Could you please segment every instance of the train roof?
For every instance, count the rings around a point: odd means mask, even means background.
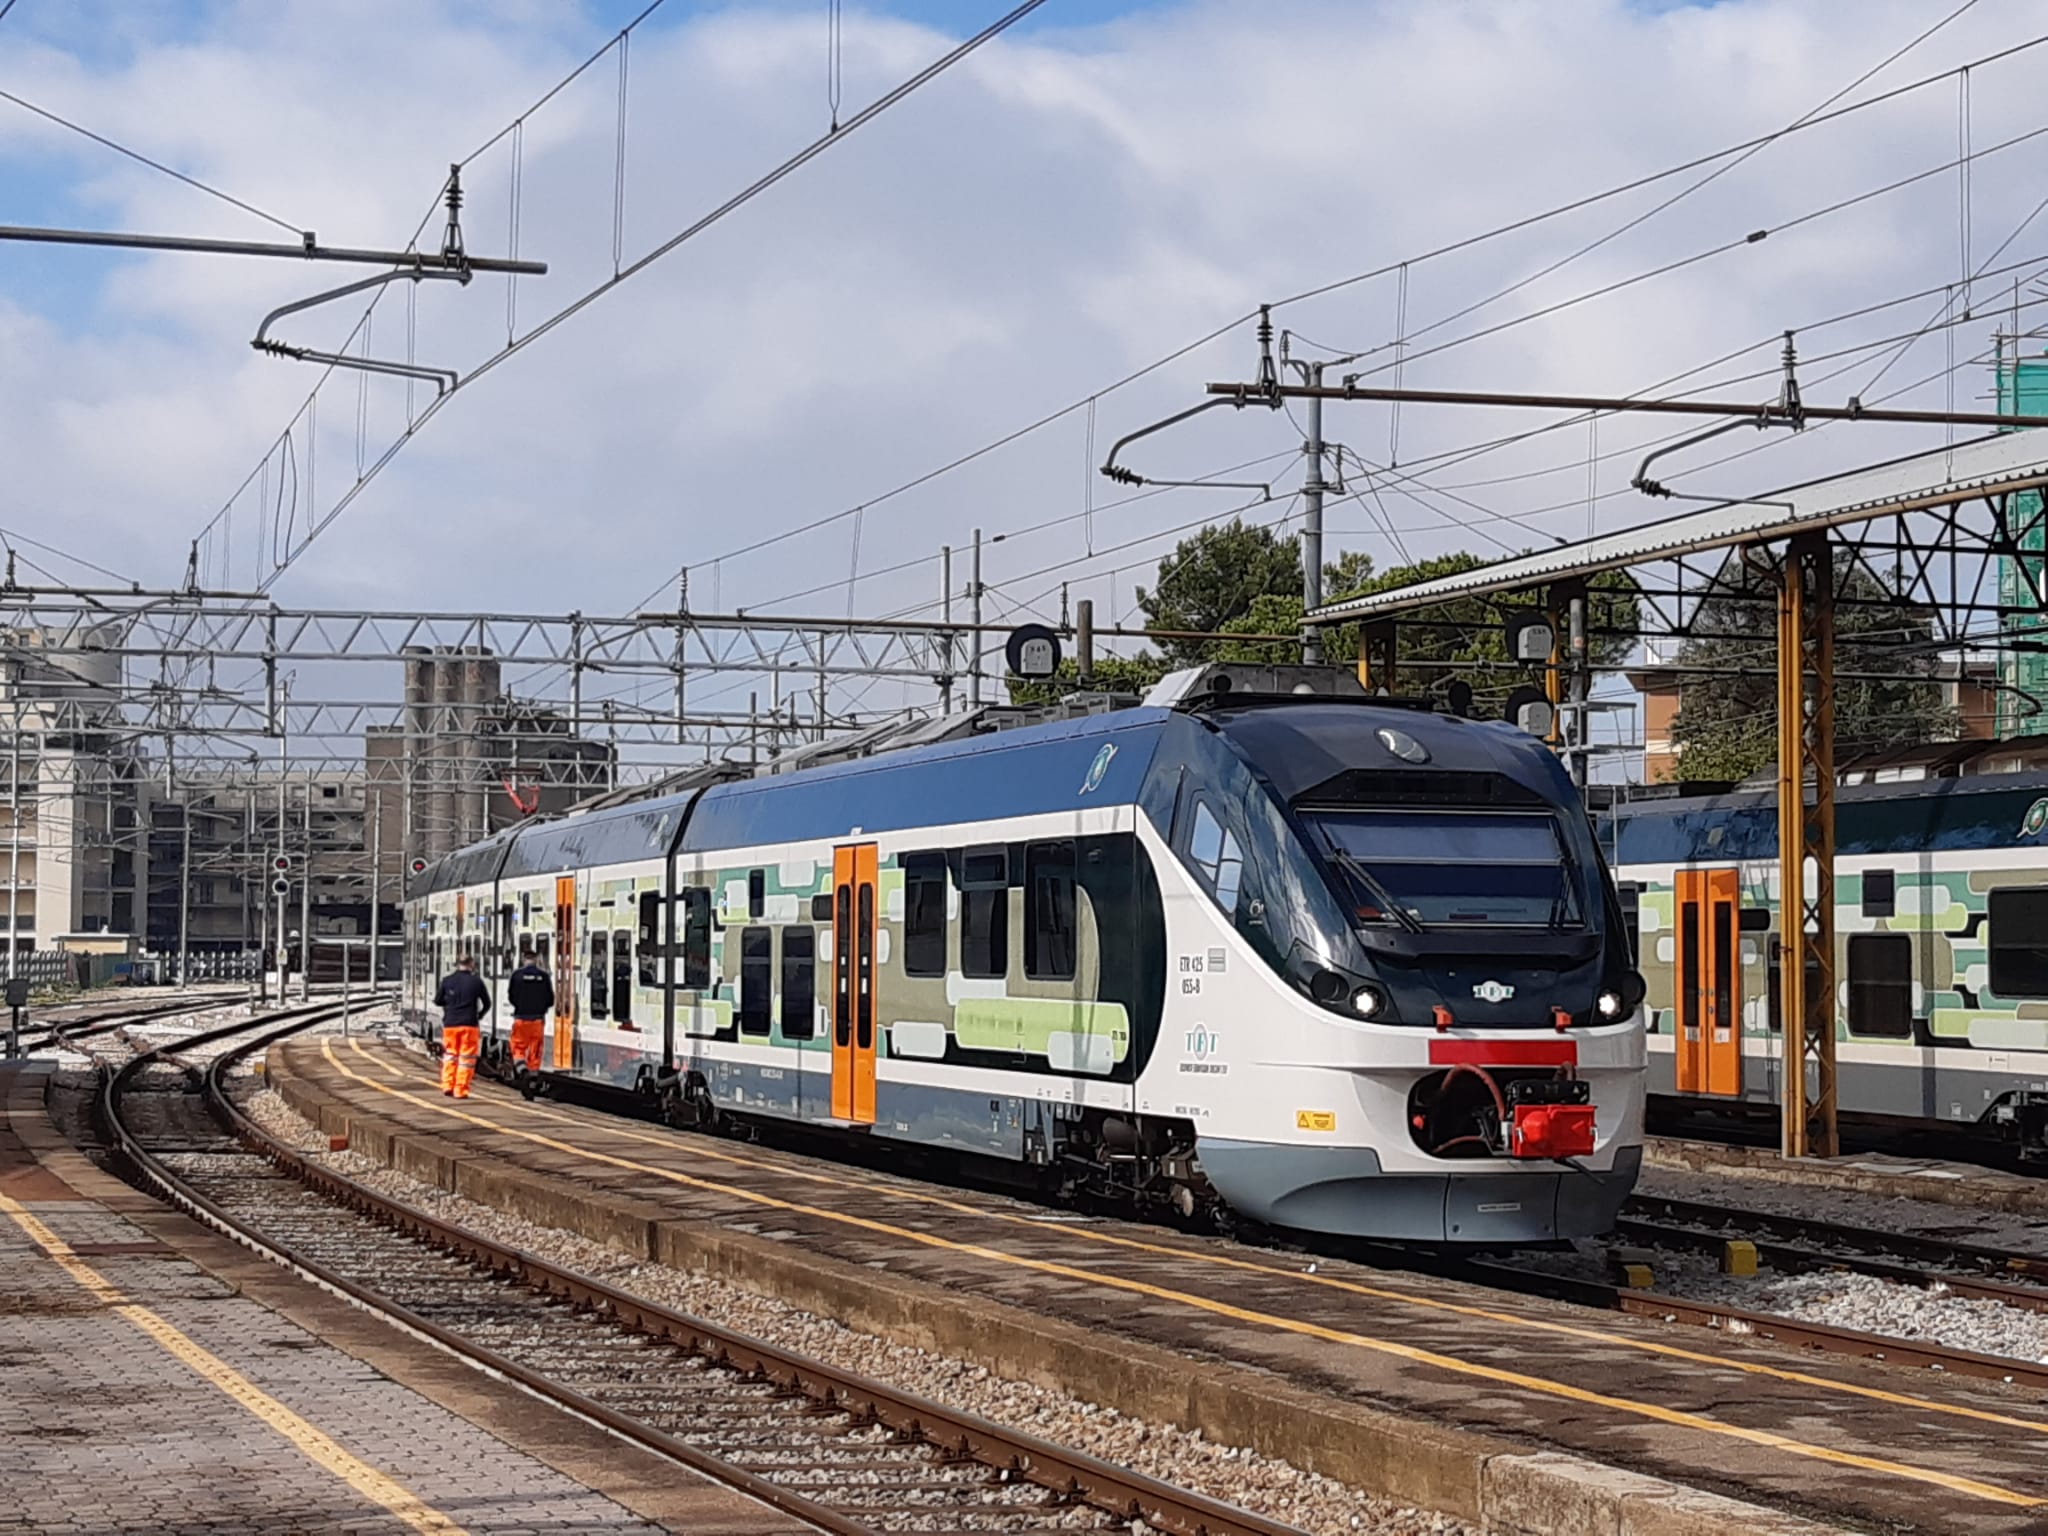
[[[687,824],[683,848],[705,850],[984,820],[992,814],[1023,815],[1095,805],[1135,803],[1160,733],[1176,714],[1168,708],[1141,707],[918,747],[795,773],[720,785],[706,791]]]
[[[1214,730],[1231,741],[1286,801],[1310,789],[1347,797],[1341,782],[1358,771],[1414,777],[1484,774],[1518,799],[1553,799],[1568,787],[1552,753],[1510,725],[1436,715],[1417,701],[1368,697],[1348,672],[1321,688],[1308,668],[1219,664],[1172,675],[1143,704],[1023,725],[1016,710],[1000,710],[997,729],[976,730],[971,716],[918,723],[875,740],[892,743],[873,755],[752,775],[702,771],[671,779],[622,804],[607,799],[554,820],[530,822],[438,861],[413,882],[408,896],[527,875],[664,858],[670,850],[707,851],[855,835],[1140,802],[1161,739],[1172,730]],[[1422,749],[1423,771],[1387,744],[1394,728]]]
[[[1855,855],[2025,846],[2040,838],[2040,829],[2028,832],[2033,804],[2048,798],[2048,770],[1846,785],[1836,789],[1837,854]],[[1774,789],[1747,789],[1614,804],[1597,815],[1602,845],[1615,865],[1714,863],[1777,857],[1777,797]]]

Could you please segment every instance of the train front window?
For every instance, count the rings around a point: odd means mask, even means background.
[[[1447,926],[1578,927],[1582,921],[1572,875],[1553,817],[1547,815],[1446,810],[1369,812],[1348,810],[1306,811],[1303,817],[1323,847],[1339,893],[1359,923],[1431,927]]]

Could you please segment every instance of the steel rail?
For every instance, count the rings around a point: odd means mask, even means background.
[[[838,1536],[871,1536],[871,1529],[803,1494],[725,1461],[465,1338],[290,1249],[231,1215],[165,1168],[119,1119],[119,1096],[129,1078],[157,1057],[269,1024],[277,1026],[213,1060],[203,1079],[207,1105],[219,1123],[254,1153],[323,1196],[418,1239],[705,1360],[810,1399],[821,1409],[883,1426],[897,1436],[987,1466],[1005,1480],[1021,1480],[1046,1489],[1062,1502],[1078,1502],[1176,1536],[1300,1536],[1294,1528],[801,1355],[642,1298],[426,1214],[307,1159],[264,1132],[231,1100],[224,1077],[235,1062],[338,1011],[331,1005],[225,1026],[138,1056],[107,1078],[99,1101],[103,1128],[121,1155],[164,1199],[223,1234],[333,1293],[468,1362],[623,1438]]]
[[[1994,1380],[2048,1392],[2048,1364],[1949,1348],[1935,1343],[1865,1332],[1599,1280],[1529,1268],[1503,1259],[1356,1244],[1343,1246],[1342,1255],[1393,1268],[1592,1309],[1711,1329],[1731,1338],[1746,1337],[1807,1349],[1942,1371],[1946,1374]]]
[[[54,1020],[31,1026],[41,1032],[33,1039],[24,1030],[22,1051],[47,1049],[107,1033],[122,1027],[179,1012],[221,1006],[243,995],[242,989],[237,988],[140,1010],[126,1009],[111,1014],[99,1013],[83,1018]]]
[[[2012,1286],[1870,1257],[1864,1253],[1846,1254],[1780,1242],[1750,1240],[1761,1260],[1784,1272],[1847,1272],[1925,1289],[1943,1288],[1960,1298],[1995,1302],[2022,1310],[2048,1312],[2048,1288]],[[1623,1217],[1617,1224],[1617,1231],[1632,1241],[1702,1252],[1715,1252],[1737,1234],[1728,1230],[1704,1231],[1699,1228]]]
[[[2048,1257],[2015,1253],[1987,1246],[1708,1203],[1635,1194],[1626,1208],[1632,1215],[1683,1224],[1731,1226],[1767,1233],[1790,1242],[1816,1241],[1839,1245],[1863,1255],[1880,1255],[1993,1276],[2018,1277],[2048,1282]]]

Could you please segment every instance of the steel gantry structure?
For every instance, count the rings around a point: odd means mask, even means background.
[[[1569,611],[1575,643],[1584,635],[1585,581],[1604,572],[1635,572],[1640,636],[1697,637],[1702,606],[1715,599],[1766,598],[1775,605],[1780,979],[1783,1038],[1782,1147],[1787,1156],[1832,1156],[1839,1149],[1836,1108],[1835,756],[1836,616],[1845,605],[1882,602],[1923,616],[1941,652],[1999,651],[2010,647],[2013,620],[2036,620],[2048,607],[2048,575],[2040,551],[2043,489],[2048,487],[2048,431],[2014,431],[1737,501],[1401,588],[1326,604],[1307,613],[1309,625],[1359,625],[1359,673],[1367,685],[1392,691],[1399,685],[1399,633],[1403,621],[1454,598],[1491,600],[1505,613],[1531,604]],[[1584,651],[1581,643],[1551,651],[1551,697],[1584,702]],[[1890,590],[1882,599],[1853,594],[1850,578],[1858,569],[1886,571]],[[1996,576],[2001,564],[2023,573],[2019,601],[2007,601]],[[1732,560],[1765,590],[1732,588],[1727,575]],[[1920,678],[1932,677],[1933,655],[1903,654]],[[1584,714],[1564,731],[1566,743],[1584,747]],[[2021,712],[2038,715],[2048,700],[2025,699]]]

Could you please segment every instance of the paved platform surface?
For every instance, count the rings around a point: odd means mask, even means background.
[[[33,1065],[0,1067],[7,1119],[0,1126],[0,1532],[433,1533],[615,1532],[647,1536],[669,1529],[782,1536],[792,1523],[750,1500],[653,1461],[318,1292],[111,1178],[62,1141],[42,1110],[43,1071]],[[617,1485],[621,1498],[593,1491],[590,1483]]]
[[[1800,1514],[1872,1529],[1988,1533],[2048,1532],[2048,1403],[2021,1389],[1788,1349],[1331,1261],[1317,1262],[1135,1224],[1097,1220],[544,1101],[531,1104],[493,1083],[459,1106],[439,1096],[428,1059],[398,1046],[309,1039],[272,1052],[270,1081],[304,1112],[414,1176],[664,1261],[711,1268],[842,1320],[1084,1392],[1067,1377],[1092,1369],[1106,1401],[1150,1396],[1158,1414],[1280,1455],[1277,1400],[1227,1412],[1220,1404],[1230,1372],[1295,1391],[1284,1411],[1313,1417],[1317,1402],[1380,1412],[1379,1428],[1307,1430],[1292,1460],[1378,1488],[1408,1476],[1404,1496],[1461,1512],[1473,1434],[1527,1462],[1557,1452]],[[1391,1415],[1465,1435],[1455,1450],[1388,1424]],[[996,1344],[1000,1314],[1025,1318],[1037,1336]],[[1177,1381],[1148,1355],[1114,1356],[1123,1346],[1169,1352],[1182,1363]],[[1372,1466],[1360,1446],[1384,1429],[1379,1456],[1408,1466]]]

